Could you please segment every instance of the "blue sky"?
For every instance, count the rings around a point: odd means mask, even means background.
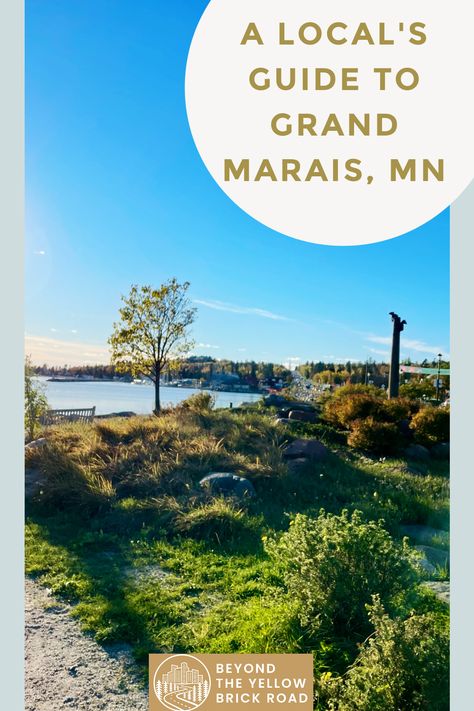
[[[26,141],[27,161],[26,310],[27,351],[39,362],[58,363],[107,362],[106,342],[117,314],[121,295],[134,283],[159,284],[172,276],[191,282],[191,296],[199,309],[194,331],[197,353],[222,358],[287,361],[386,358],[391,327],[389,311],[396,310],[408,321],[402,352],[416,361],[449,351],[449,215],[447,211],[414,232],[383,243],[358,247],[327,247],[300,242],[272,231],[250,218],[228,199],[210,177],[193,144],[185,112],[184,77],[187,53],[195,27],[207,3],[203,0],[166,2],[159,0],[26,0]]]

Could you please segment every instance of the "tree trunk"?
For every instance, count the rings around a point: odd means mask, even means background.
[[[154,414],[158,416],[160,413],[161,408],[160,401],[160,375],[158,372],[155,379],[155,403]]]

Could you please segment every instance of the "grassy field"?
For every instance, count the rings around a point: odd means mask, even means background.
[[[284,567],[272,554],[268,542],[276,541],[290,529],[297,512],[317,519],[321,509],[334,514],[359,510],[366,521],[384,520],[384,529],[398,546],[404,524],[421,524],[444,530],[448,528],[448,463],[440,461],[419,462],[366,456],[348,448],[339,432],[323,424],[279,424],[266,408],[220,411],[181,407],[160,416],[110,420],[90,425],[64,425],[47,429],[48,446],[27,453],[27,467],[40,469],[45,477],[41,491],[28,503],[26,529],[26,571],[52,590],[54,594],[74,603],[74,614],[100,643],[127,642],[144,670],[149,652],[314,652],[316,679],[339,679],[356,659],[364,638],[355,629],[346,634],[305,622],[295,597],[290,594]],[[258,496],[243,503],[211,497],[198,487],[199,479],[213,471],[229,471],[251,479]],[[420,584],[421,574],[397,613],[405,618],[415,615],[429,615],[445,630],[448,609]],[[292,470],[282,456],[283,447],[295,437],[316,437],[330,449],[327,459]],[[333,708],[322,692],[317,708]],[[448,571],[439,569],[434,577],[446,578]],[[379,708],[373,701],[367,708]]]

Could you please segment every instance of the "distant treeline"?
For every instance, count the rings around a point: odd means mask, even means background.
[[[194,379],[208,381],[217,379],[221,376],[236,376],[242,382],[254,386],[261,382],[281,381],[288,384],[291,380],[291,370],[281,365],[267,362],[220,360],[207,356],[192,356],[174,363],[164,375],[174,379]],[[301,375],[317,384],[335,384],[371,382],[376,385],[386,384],[389,372],[389,363],[369,361],[339,363],[318,361],[305,363],[298,366],[297,370]],[[71,377],[84,376],[105,379],[119,377],[132,378],[130,373],[118,372],[113,365],[51,366],[45,365],[33,367],[36,375]],[[438,360],[417,362],[406,360],[402,364],[434,368],[438,367]],[[449,368],[449,362],[441,361],[441,368]]]
[[[308,362],[297,367],[297,371],[304,377],[318,384],[337,384],[351,383],[355,384],[371,382],[376,385],[387,384],[390,367],[388,363],[382,362],[378,363],[370,359],[366,361],[340,363],[322,362]],[[406,359],[401,364],[429,368],[438,368],[438,360],[416,362]],[[441,361],[441,368],[449,368],[449,361]],[[408,376],[411,380],[411,377],[417,378],[420,376]]]
[[[291,378],[291,371],[281,365],[270,363],[251,361],[218,360],[212,357],[198,356],[192,356],[181,361],[175,361],[164,375],[174,379],[195,379],[209,381],[220,376],[237,376],[241,381],[256,386],[260,381],[281,380],[287,383]],[[110,379],[116,377],[131,377],[131,373],[118,372],[113,365],[51,366],[46,364],[34,367],[35,374],[53,377],[73,377],[84,376],[102,379]]]

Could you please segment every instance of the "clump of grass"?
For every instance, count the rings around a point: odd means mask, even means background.
[[[255,523],[245,512],[244,508],[240,508],[233,502],[224,498],[215,498],[211,502],[203,504],[179,514],[175,521],[175,528],[177,532],[197,539],[213,543],[223,547],[227,547],[245,543],[249,538],[255,543],[257,532],[255,528]]]
[[[88,514],[102,510],[109,507],[115,495],[115,491],[111,482],[102,474],[86,464],[82,465],[72,459],[68,453],[59,445],[49,445],[43,448],[40,464],[40,470],[44,476],[44,482],[40,491],[36,496],[38,503],[47,508],[61,510],[72,510]]]

